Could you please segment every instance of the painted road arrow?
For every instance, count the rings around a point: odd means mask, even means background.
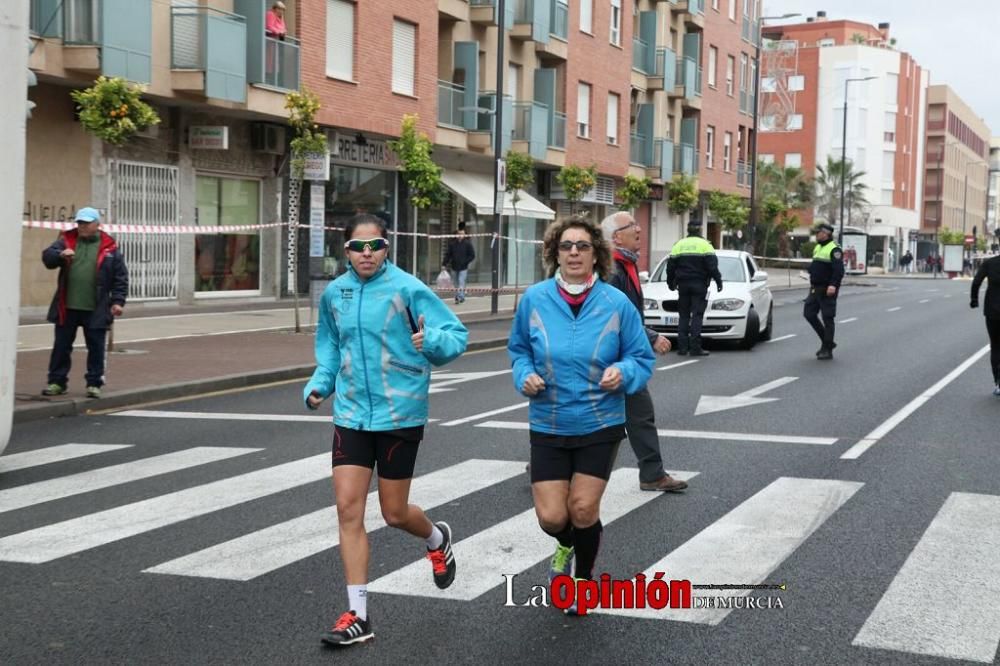
[[[797,377],[783,377],[754,388],[732,396],[718,396],[704,395],[700,398],[694,415],[701,415],[776,401],[779,398],[761,398],[757,396],[790,383],[798,379]]]

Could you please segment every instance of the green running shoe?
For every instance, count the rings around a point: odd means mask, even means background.
[[[574,548],[557,544],[557,547],[551,559],[550,564],[549,578],[550,584],[558,575],[571,575],[574,556]]]

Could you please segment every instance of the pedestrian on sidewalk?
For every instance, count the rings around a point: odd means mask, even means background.
[[[833,349],[837,346],[834,340],[837,298],[844,274],[844,253],[838,244],[833,241],[834,226],[823,222],[816,227],[817,242],[814,248],[812,261],[809,267],[810,291],[805,302],[803,314],[821,340],[821,349],[815,354],[819,360],[831,360]],[[822,312],[822,324],[819,316]]]
[[[625,395],[626,433],[639,464],[640,489],[650,491],[681,491],[689,486],[685,481],[674,479],[664,470],[655,420],[655,413],[648,387],[644,385],[639,391]],[[601,225],[603,236],[613,247],[612,272],[608,282],[626,295],[642,318],[644,307],[644,301],[637,264],[641,247],[640,226],[631,214],[623,211],[610,215],[603,220]],[[672,349],[669,340],[650,328],[644,326],[644,332],[654,351],[662,356]]]
[[[458,223],[457,236],[449,242],[443,262],[444,266],[449,267],[454,274],[453,281],[457,289],[455,297],[455,304],[464,303],[466,299],[465,290],[469,265],[474,261],[476,256],[474,246],[466,234],[464,221]]]
[[[76,228],[64,232],[42,253],[42,260],[47,269],[59,269],[56,291],[46,319],[55,325],[55,337],[49,363],[47,387],[41,393],[46,396],[56,396],[67,393],[73,345],[79,328],[83,329],[87,350],[86,393],[89,398],[100,398],[104,383],[106,334],[115,317],[121,316],[127,299],[129,280],[126,264],[114,238],[100,229],[100,214],[95,208],[85,207],[76,212]]]
[[[516,311],[508,346],[515,388],[529,398],[530,444],[530,473],[536,514],[541,529],[557,541],[550,563],[550,580],[573,572],[576,579],[592,579],[603,528],[600,518],[601,499],[609,479],[619,445],[625,434],[625,395],[640,390],[649,380],[655,358],[638,313],[625,295],[605,282],[610,277],[611,251],[598,225],[578,215],[553,222],[544,234],[543,257],[549,278],[528,288]],[[576,614],[576,605],[565,612]]]
[[[333,410],[334,433],[332,450],[333,482],[340,533],[340,547],[350,607],[320,639],[326,644],[342,646],[369,640],[374,636],[367,606],[369,547],[364,523],[367,495],[373,472],[377,466],[379,503],[385,523],[424,540],[434,582],[442,590],[452,584],[456,570],[451,529],[445,522],[431,523],[421,508],[409,503],[409,492],[419,445],[427,419],[431,366],[447,364],[466,350],[468,330],[444,303],[422,282],[388,261],[388,233],[384,221],[370,214],[352,216],[345,228],[348,271],[330,283],[322,294],[315,346],[317,368],[304,390],[305,405],[315,411],[328,396],[335,395]]]
[[[702,348],[701,333],[704,314],[707,307],[707,292],[710,284],[714,279],[718,292],[723,290],[722,280],[714,247],[701,236],[701,223],[689,222],[687,228],[688,236],[674,244],[667,262],[667,280],[669,288],[678,292],[679,323],[678,328],[678,355],[706,356],[710,353]]]
[[[979,305],[979,293],[983,280],[989,280],[985,299],[984,312],[991,350],[990,359],[994,383],[993,395],[1000,397],[1000,256],[994,256],[982,262],[973,280],[971,290],[971,307],[976,309]]]

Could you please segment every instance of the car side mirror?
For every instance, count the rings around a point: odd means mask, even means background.
[[[649,281],[649,272],[647,271],[640,271],[638,274],[640,282],[643,283],[648,283]]]
[[[766,282],[768,279],[768,273],[764,271],[757,271],[751,279],[751,282]]]

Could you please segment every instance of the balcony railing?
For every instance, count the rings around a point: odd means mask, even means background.
[[[675,146],[674,155],[674,166],[673,171],[676,173],[682,173],[688,175],[696,175],[698,171],[698,152],[693,144],[685,143],[680,143]]]
[[[545,104],[535,101],[513,102],[513,130],[512,139],[516,141],[523,141],[528,142],[529,153],[536,159],[544,159],[549,141],[551,126],[549,107]]]
[[[264,84],[286,90],[298,90],[300,83],[300,46],[297,39],[289,37],[282,40],[271,37],[265,37],[265,53]]]
[[[551,34],[564,40],[568,39],[569,7],[560,0],[552,0]]]
[[[552,116],[552,121],[549,138],[549,146],[554,148],[565,149],[566,145],[566,125],[567,123],[566,114],[562,112],[555,112]]]
[[[687,56],[677,60],[676,69],[676,84],[685,86],[684,97],[689,98],[696,96],[701,96],[702,92],[702,69],[693,57]]]
[[[938,120],[927,120],[927,130],[937,130],[944,129],[946,125],[946,121],[943,119]]]
[[[743,161],[737,161],[737,185],[739,186],[750,187],[752,176],[752,165],[749,164]]]
[[[647,71],[647,65],[650,46],[644,40],[633,37],[632,62],[632,68],[651,76],[653,72]]]
[[[513,0],[514,10],[514,24],[532,24],[534,16],[534,0]]]
[[[171,69],[203,71],[205,76],[204,91],[206,96],[240,102],[246,101],[247,61],[246,21],[243,16],[207,7],[193,6],[176,6],[172,8],[171,43]]]
[[[101,40],[101,33],[100,26],[101,22],[102,2],[98,0],[64,0],[62,9],[63,13],[63,28],[62,35],[64,44],[71,45],[77,44],[82,45],[100,44]]]
[[[463,112],[459,110],[463,102],[465,91],[464,86],[445,81],[438,80],[438,123],[460,128],[463,126]]]
[[[651,167],[659,170],[659,176],[661,180],[668,181],[672,179],[674,162],[673,156],[674,152],[674,148],[672,140],[667,138],[660,138],[653,141],[653,156]]]
[[[641,134],[633,133],[630,136],[630,162],[644,166],[652,166],[652,159],[650,159],[649,147],[650,147],[649,138]]]
[[[688,12],[692,14],[704,14],[704,0],[687,0],[688,4]]]
[[[495,6],[495,0],[469,0],[470,6],[487,6],[491,7]]]

